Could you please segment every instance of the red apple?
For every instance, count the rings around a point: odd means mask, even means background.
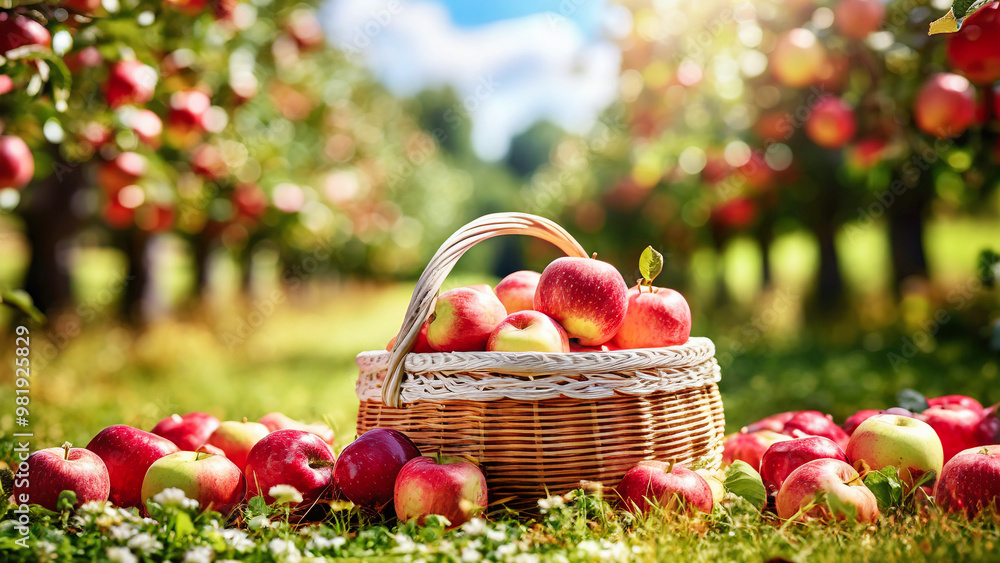
[[[530,270],[521,270],[508,275],[496,285],[495,292],[498,298],[504,306],[508,314],[525,310],[532,310],[534,296],[541,274]]]
[[[211,104],[209,96],[200,90],[186,90],[177,92],[171,96],[169,110],[167,117],[166,134],[169,141],[172,145],[180,147],[190,147],[200,141],[205,130],[205,119]]]
[[[863,169],[870,169],[883,160],[883,156],[890,146],[884,139],[877,137],[867,137],[857,141],[850,150],[848,156],[849,162],[855,167]]]
[[[160,136],[163,130],[163,124],[158,115],[147,109],[135,109],[128,112],[123,109],[122,118],[123,123],[134,132],[141,142],[153,148],[158,148],[160,144]]]
[[[853,513],[854,519],[861,522],[871,522],[877,520],[880,516],[875,497],[862,481],[857,471],[847,463],[836,459],[823,458],[811,461],[795,469],[784,481],[776,496],[775,504],[778,516],[783,519],[795,518],[804,519],[812,518],[845,520]],[[800,511],[815,501],[816,505],[800,514]],[[826,496],[826,503],[819,500],[820,496]]]
[[[760,463],[760,474],[769,494],[774,494],[780,489],[783,482],[794,470],[808,462],[817,459],[836,459],[846,463],[848,460],[841,447],[831,440],[820,436],[813,436],[778,442],[771,445],[764,454]]]
[[[407,461],[399,471],[394,483],[393,501],[397,517],[402,523],[415,519],[421,526],[426,517],[432,515],[444,516],[450,523],[450,528],[458,527],[484,510],[488,503],[486,478],[477,465],[460,458],[419,456]]]
[[[948,61],[952,68],[961,73],[974,83],[986,85],[1000,80],[1000,48],[997,48],[996,40],[1000,35],[1000,4],[991,1],[965,19],[959,32],[949,35],[946,41],[946,52]]]
[[[768,430],[779,433],[783,430],[785,423],[798,413],[803,411],[790,411],[771,415],[745,426],[743,431],[751,433],[761,430]]]
[[[438,297],[433,315],[430,320],[427,332],[428,344],[437,351],[445,352],[458,351],[477,351],[484,350],[491,334],[507,315],[504,306],[494,295],[468,288],[456,288],[444,292]]]
[[[919,92],[915,102],[914,113],[918,128],[922,131],[940,138],[956,137],[960,135],[973,123],[975,115],[975,89],[965,77],[948,73],[939,73],[930,77],[924,84]]]
[[[779,37],[770,55],[770,69],[775,78],[783,85],[794,88],[801,88],[811,84],[817,79],[817,72],[823,65],[826,59],[826,51],[815,35],[809,30],[802,28],[797,28],[789,31]]]
[[[247,482],[241,470],[231,461],[224,456],[191,451],[181,451],[163,457],[157,460],[148,468],[142,483],[141,496],[144,507],[148,500],[165,489],[173,487],[184,491],[185,496],[198,502],[202,511],[212,510],[227,516],[244,500],[247,489]]]
[[[205,10],[208,4],[208,0],[165,0],[164,4],[177,11],[189,16],[196,16]]]
[[[284,429],[292,429],[310,432],[320,437],[326,443],[332,447],[335,443],[335,435],[333,430],[325,424],[319,423],[307,424],[291,418],[279,412],[273,412],[264,415],[259,418],[258,422],[264,425],[271,432]]]
[[[837,31],[841,36],[852,39],[863,39],[881,27],[885,17],[885,6],[881,0],[840,0],[834,7],[834,25]]]
[[[805,125],[806,133],[812,141],[823,148],[832,149],[839,149],[852,139],[857,129],[857,124],[853,108],[846,102],[840,98],[832,96],[823,96],[817,102],[807,120]],[[880,0],[868,0],[878,4]]]
[[[141,506],[141,492],[142,480],[149,466],[159,458],[179,451],[176,445],[166,438],[126,425],[116,425],[105,428],[92,439],[86,448],[101,458],[107,468],[110,481],[109,499],[114,504],[124,508]]]
[[[628,288],[619,272],[611,264],[592,258],[562,257],[551,262],[541,274],[533,301],[533,308],[555,319],[565,330],[570,338],[576,338],[580,344],[587,346],[597,346],[609,341],[619,329],[624,321],[628,305]]]
[[[982,414],[982,418],[977,428],[977,435],[978,445],[989,445],[1000,444],[1000,403],[984,409]]]
[[[777,442],[791,440],[791,437],[768,430],[762,430],[748,433],[742,432],[728,436],[724,442],[723,457],[723,463],[728,466],[737,460],[744,461],[752,467],[755,471],[759,471],[762,457],[771,445]]]
[[[25,463],[27,468],[16,468],[17,472],[14,483],[13,496],[16,504],[37,504],[53,511],[58,510],[57,505],[59,494],[64,490],[72,490],[77,496],[77,505],[91,501],[107,501],[110,491],[110,480],[107,467],[100,457],[91,451],[83,448],[74,448],[67,442],[61,447],[48,448],[37,451],[30,455]]]
[[[427,340],[427,332],[429,323],[425,322],[422,326],[419,332],[415,343],[411,350],[412,353],[430,353],[437,352],[430,345]],[[394,335],[386,345],[386,351],[391,351],[393,346],[394,346],[398,335]]]
[[[758,213],[757,204],[751,199],[743,197],[734,197],[714,207],[711,212],[711,219],[713,223],[725,228],[736,230],[745,228],[752,224],[757,219]]]
[[[852,415],[846,419],[842,426],[843,429],[848,436],[850,436],[858,426],[865,420],[881,412],[881,411],[873,409],[864,409]]]
[[[225,452],[221,448],[208,444],[204,444],[199,446],[196,451],[202,453],[214,455],[218,455],[225,456]]]
[[[933,406],[923,412],[923,420],[932,427],[940,439],[943,447],[943,460],[945,464],[959,452],[980,445],[977,433],[979,425],[983,417],[982,409],[973,410],[955,404],[947,406]]]
[[[232,199],[238,215],[243,218],[254,220],[258,219],[266,212],[269,202],[267,195],[260,187],[255,184],[249,183],[243,183],[236,186],[232,194]]]
[[[135,152],[124,152],[117,155],[113,159],[103,163],[98,167],[96,175],[97,182],[103,189],[109,198],[114,196],[125,187],[135,184],[145,175],[147,168],[147,162],[145,157]]]
[[[375,428],[366,432],[342,450],[333,471],[336,487],[346,498],[355,504],[375,512],[380,512],[393,500],[395,480],[401,469],[408,461],[421,455],[419,450],[407,436],[393,429]]]
[[[330,447],[319,437],[309,432],[291,429],[284,429],[268,434],[255,445],[247,457],[245,470],[248,486],[248,498],[263,496],[267,504],[275,501],[268,493],[271,487],[278,485],[290,485],[299,491],[303,497],[302,505],[309,505],[321,498],[327,496],[333,486],[334,455]]]
[[[846,448],[849,438],[842,428],[835,424],[830,415],[825,415],[817,411],[799,411],[785,423],[782,433],[793,437],[814,436],[822,436],[830,439],[837,443],[841,448]]]
[[[35,168],[33,155],[25,142],[19,137],[3,134],[0,138],[0,189],[9,188],[19,189],[25,186],[33,177]]]
[[[26,46],[34,46],[47,47],[51,45],[51,33],[40,23],[23,15],[3,11],[0,15],[0,55],[7,55],[9,51]]]
[[[12,91],[14,86],[13,81],[10,76],[6,75],[0,75],[0,95],[6,94]]]
[[[205,444],[209,437],[220,425],[219,419],[212,415],[201,412],[193,412],[183,415],[174,414],[158,422],[151,432],[170,440],[182,450],[195,451],[201,446]]]
[[[703,477],[694,471],[680,465],[656,461],[642,461],[626,473],[616,489],[620,499],[620,504],[624,509],[637,514],[648,513],[656,507],[663,508],[670,512],[685,510],[691,512],[696,509],[709,514],[714,506],[712,489]]]
[[[995,514],[1000,514],[1000,445],[988,445],[965,450],[957,454],[945,464],[934,488],[934,499],[941,508],[949,512],[963,511],[970,519],[991,505]]]
[[[61,5],[68,10],[84,15],[93,15],[101,6],[101,0],[64,0]]]
[[[941,442],[933,428],[921,420],[904,416],[888,414],[880,414],[871,417],[860,424],[851,436],[845,452],[848,458],[854,466],[860,468],[865,465],[872,470],[880,470],[889,466],[897,468],[900,479],[910,488],[927,472],[933,471],[936,475],[940,473],[943,462],[943,451]]]
[[[124,60],[116,63],[112,66],[104,86],[105,96],[110,107],[115,108],[125,105],[139,105],[150,101],[153,97],[158,78],[156,70],[136,60]]]
[[[244,467],[249,453],[254,446],[269,433],[268,428],[262,424],[255,422],[249,422],[244,418],[243,422],[235,421],[224,421],[211,433],[206,442],[223,450],[227,458],[239,467]]]
[[[62,59],[71,73],[75,74],[86,68],[94,68],[100,66],[104,59],[99,50],[94,46],[90,46],[67,54]]]
[[[228,167],[223,159],[221,151],[213,145],[209,144],[201,144],[192,151],[190,159],[190,167],[193,172],[209,180],[214,181],[222,179],[228,172]]]
[[[645,348],[671,346],[683,344],[689,339],[691,328],[691,314],[689,306],[683,295],[676,291],[668,288],[633,286],[628,293],[628,304],[624,321],[612,340],[615,345],[623,349]]]
[[[927,398],[927,402],[930,407],[934,407],[939,406],[948,407],[953,405],[965,408],[974,411],[982,411],[984,408],[982,404],[974,398],[962,395],[946,395],[934,398]]]
[[[569,340],[569,351],[574,353],[581,352],[605,352],[620,349],[611,342],[598,346],[584,346],[579,344],[574,340]]]
[[[566,333],[560,325],[551,318],[544,314],[533,310],[525,310],[510,314],[501,322],[491,334],[487,343],[486,349],[490,351],[509,352],[526,352],[531,351],[561,353],[568,353],[570,349],[569,341]]]

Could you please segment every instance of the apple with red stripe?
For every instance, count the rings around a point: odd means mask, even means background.
[[[165,456],[179,451],[178,447],[168,439],[136,428],[124,425],[114,425],[104,429],[93,438],[86,448],[101,458],[107,468],[110,481],[109,500],[116,505],[124,508],[141,506],[141,488],[146,471],[157,460]]]
[[[642,253],[639,260],[639,266],[643,279],[638,281],[637,285],[628,291],[626,312],[622,323],[612,340],[613,344],[621,349],[632,348],[662,347],[684,344],[689,338],[691,330],[691,313],[689,305],[681,294],[671,289],[652,286],[653,282],[662,270],[663,262],[662,255],[649,246]]]
[[[619,271],[605,261],[596,260],[596,252],[593,258],[565,257],[556,259],[544,269],[539,279],[533,301],[534,310],[541,312],[556,320],[564,329],[569,337],[577,340],[579,344],[586,346],[599,346],[609,341],[617,333],[625,319],[628,302],[628,288]]]
[[[53,511],[58,510],[57,505],[58,497],[63,490],[70,490],[76,494],[77,505],[91,501],[107,501],[110,493],[110,479],[107,467],[100,457],[91,451],[83,448],[72,448],[70,443],[66,442],[63,446],[43,449],[32,453],[26,461],[27,469],[18,468],[13,489],[15,504],[36,504]],[[21,477],[22,473],[28,477]]]
[[[462,458],[442,456],[421,456],[409,460],[400,470],[395,480],[393,500],[397,518],[401,521],[416,520],[421,526],[429,515],[439,515],[445,517],[450,523],[449,528],[456,528],[484,510],[488,503],[487,481],[478,466]]]
[[[179,451],[156,460],[148,469],[142,482],[141,495],[143,506],[151,498],[165,489],[173,487],[184,491],[186,497],[197,501],[202,511],[212,510],[227,516],[242,502],[246,495],[247,483],[241,470],[231,461],[224,456],[192,451]]]

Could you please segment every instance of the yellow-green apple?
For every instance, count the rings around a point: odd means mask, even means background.
[[[939,73],[931,76],[921,88],[915,101],[914,113],[917,126],[922,131],[940,138],[956,137],[960,135],[973,123],[975,116],[975,89],[966,78],[956,74],[946,73]]]
[[[982,411],[984,408],[982,404],[974,398],[962,395],[946,395],[938,397],[926,399],[929,407],[935,407],[940,406],[944,407],[957,406],[976,411]]]
[[[681,465],[657,461],[643,461],[627,471],[616,489],[622,508],[636,514],[648,513],[657,507],[673,512],[698,510],[705,513],[710,513],[714,505],[711,487],[701,475]]]
[[[452,529],[466,522],[484,510],[488,503],[486,478],[478,466],[461,458],[419,456],[410,460],[400,469],[394,482],[393,501],[397,518],[404,522],[416,519],[422,525],[427,516],[438,515],[446,517]]]
[[[33,156],[28,146],[20,137],[9,135],[1,135],[0,140],[0,189],[9,188],[19,189],[27,185],[33,177],[35,168]]]
[[[510,314],[499,324],[490,336],[486,349],[490,351],[511,352],[526,352],[531,351],[561,353],[568,353],[570,349],[568,337],[563,328],[553,319],[542,313],[531,310],[525,310]]]
[[[169,439],[182,450],[195,451],[207,442],[208,438],[220,425],[219,419],[212,415],[201,412],[191,412],[184,415],[174,414],[159,421],[150,432]]]
[[[247,484],[242,471],[231,461],[224,456],[192,451],[179,451],[156,460],[148,469],[142,482],[141,497],[144,506],[149,499],[165,489],[173,487],[182,490],[188,498],[198,501],[202,511],[212,510],[227,516],[243,501],[246,494]]]
[[[922,419],[934,429],[941,441],[943,448],[943,460],[945,464],[959,452],[980,445],[977,433],[979,425],[983,417],[982,409],[971,409],[954,404],[947,406],[933,406],[922,413]]]
[[[1000,403],[984,409],[982,418],[977,429],[977,435],[978,445],[989,445],[1000,444]]]
[[[827,95],[820,98],[816,103],[805,124],[806,133],[812,141],[823,148],[832,149],[840,149],[852,139],[857,129],[857,124],[853,108],[841,98]],[[877,2],[880,0],[871,0]]]
[[[769,494],[774,494],[780,489],[783,482],[794,470],[808,462],[817,459],[835,459],[847,463],[847,458],[841,447],[831,440],[820,436],[811,436],[773,443],[766,451],[761,458],[760,467],[760,474],[763,482]]]
[[[814,436],[822,436],[830,439],[837,443],[841,448],[846,448],[849,438],[842,428],[834,423],[831,416],[815,411],[798,411],[784,425],[782,433],[793,437]]]
[[[159,458],[179,451],[176,445],[166,438],[126,425],[115,425],[103,429],[89,443],[86,448],[101,458],[105,465],[109,474],[110,486],[109,501],[120,507],[141,507],[141,499],[140,495],[143,477],[149,466]]]
[[[444,291],[438,298],[427,331],[427,340],[431,347],[440,352],[485,350],[487,342],[493,330],[503,321],[507,314],[503,304],[494,295],[464,287]]]
[[[724,442],[723,457],[723,464],[728,465],[737,460],[742,460],[759,472],[761,460],[764,454],[771,445],[777,442],[791,440],[789,436],[769,430],[760,430],[753,432],[741,432],[728,436]]]
[[[411,350],[411,353],[432,353],[437,351],[429,345],[427,338],[427,335],[429,323],[425,322],[422,326],[418,334],[416,341]],[[398,335],[394,335],[386,345],[386,351],[391,351],[397,339]]]
[[[623,349],[645,348],[671,346],[683,344],[689,339],[691,328],[691,313],[688,303],[680,293],[669,288],[647,287],[639,285],[629,288],[627,309],[623,323],[612,339],[614,345]]]
[[[325,424],[321,423],[315,423],[307,424],[291,418],[279,412],[273,412],[264,415],[259,418],[258,422],[266,426],[269,432],[285,429],[292,429],[301,430],[313,433],[323,439],[328,445],[333,446],[335,443],[335,435],[333,430]]]
[[[946,54],[951,67],[964,75],[974,83],[986,85],[1000,80],[1000,51],[997,47],[996,40],[1000,35],[1000,4],[989,2],[963,20],[960,31],[949,35],[946,41]]]
[[[214,455],[218,455],[225,456],[225,452],[221,448],[208,444],[204,444],[200,446],[194,451],[202,453]]]
[[[402,467],[409,461],[421,455],[419,449],[404,433],[391,429],[375,428],[366,432],[342,450],[334,469],[334,481],[339,492],[353,503],[370,511],[380,512],[393,500],[396,478]]]
[[[860,424],[851,436],[845,452],[848,458],[854,466],[860,468],[865,465],[872,470],[880,470],[885,467],[891,466],[897,469],[900,479],[911,489],[925,473],[932,471],[939,476],[943,463],[943,448],[940,440],[932,427],[918,419],[904,416],[888,414],[880,414],[871,417]]]
[[[58,497],[63,490],[72,490],[77,496],[77,506],[88,501],[105,501],[109,498],[110,488],[110,477],[106,466],[100,457],[93,452],[83,448],[74,448],[67,442],[63,446],[43,449],[32,453],[25,462],[28,468],[18,468],[13,489],[15,504],[36,504],[54,511],[58,510],[57,505]]]
[[[775,504],[778,516],[783,519],[807,519],[811,518],[844,520],[850,518],[862,522],[871,522],[877,520],[880,515],[874,494],[864,485],[858,472],[846,462],[835,459],[822,458],[808,462],[797,468],[785,479],[775,498]],[[811,508],[805,508],[813,503]]]
[[[494,288],[497,297],[505,307],[508,314],[520,311],[533,309],[534,296],[541,273],[529,270],[520,270],[512,273],[503,278]]]
[[[284,429],[270,433],[258,442],[248,454],[244,471],[247,481],[249,498],[263,496],[267,504],[275,501],[267,492],[275,485],[291,485],[303,495],[302,505],[308,506],[317,500],[328,496],[333,487],[333,469],[335,458],[333,451],[321,438],[309,432],[291,429]]]
[[[885,14],[885,7],[881,0],[841,0],[833,7],[834,15],[834,27],[841,36],[852,39],[863,39],[880,28],[884,20]]]
[[[622,276],[612,265],[594,258],[562,257],[552,262],[542,271],[533,300],[533,309],[554,318],[565,330],[570,338],[576,338],[580,344],[587,346],[597,346],[608,342],[618,331],[624,321],[628,305],[628,288]]]
[[[796,28],[790,30],[779,37],[770,55],[770,62],[769,66],[774,77],[783,85],[794,88],[800,88],[812,84],[817,78],[817,71],[824,66],[826,58],[826,51],[813,32],[803,28]]]
[[[6,55],[11,50],[26,46],[38,46],[45,47],[51,45],[51,35],[47,28],[37,21],[23,15],[5,11],[0,14],[0,55]]]
[[[990,445],[972,448],[962,451],[945,464],[934,488],[934,499],[941,508],[950,512],[964,512],[971,519],[983,510],[991,506],[995,514],[1000,514],[1000,445]]]
[[[136,60],[123,60],[112,65],[107,79],[104,85],[104,93],[109,106],[114,109],[126,105],[140,105],[152,100],[158,79],[157,70]]]
[[[219,448],[224,451],[227,458],[239,467],[245,466],[248,454],[257,442],[269,434],[268,428],[262,424],[255,422],[248,422],[245,417],[242,422],[238,421],[222,421],[205,442]]]
[[[882,412],[875,409],[863,409],[848,417],[842,425],[842,428],[849,437],[861,423],[871,417]]]
[[[792,418],[796,414],[802,411],[788,411],[767,416],[755,422],[750,424],[743,428],[743,432],[755,432],[761,430],[768,430],[780,433],[783,429],[786,422]]]

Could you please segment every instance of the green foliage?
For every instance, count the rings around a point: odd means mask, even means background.
[[[912,412],[922,412],[930,407],[926,397],[918,391],[907,388],[899,391],[896,395],[896,400],[897,406],[908,410]]]
[[[639,269],[642,276],[641,285],[651,287],[655,279],[661,272],[663,268],[663,256],[651,246],[647,246],[640,255],[639,264]]]
[[[904,486],[898,476],[898,472],[896,468],[890,466],[877,471],[873,471],[867,474],[864,478],[864,484],[871,491],[875,497],[880,511],[884,513],[895,508],[899,508],[903,505],[904,495]]]
[[[747,463],[741,460],[737,460],[726,469],[724,485],[727,491],[744,499],[759,510],[765,506],[767,499],[767,494],[760,475],[756,470]]]

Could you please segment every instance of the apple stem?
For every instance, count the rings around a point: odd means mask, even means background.
[[[247,423],[248,421],[247,417],[243,417],[242,421],[243,423]]]
[[[598,253],[596,252],[594,252],[591,257],[593,259],[597,259]]]
[[[64,459],[68,460],[69,455],[72,445],[71,443],[67,441],[62,446],[62,447],[64,451]]]
[[[318,459],[309,462],[309,467],[315,469],[327,467],[332,467],[335,465],[335,461],[330,461],[323,459]]]
[[[198,461],[203,452],[199,451],[196,451],[196,456],[195,461]]]

